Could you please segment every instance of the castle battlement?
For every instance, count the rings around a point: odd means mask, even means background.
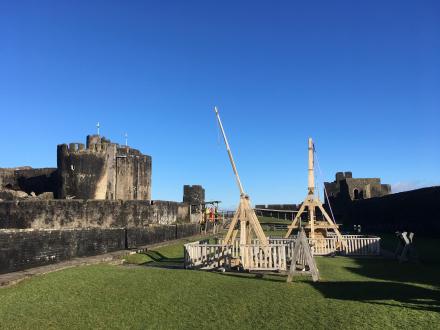
[[[61,144],[57,146],[58,151],[62,152],[64,154],[75,154],[98,153],[106,153],[108,150],[110,146],[114,146],[117,144],[109,143],[95,143],[89,144],[86,149],[86,145],[84,143],[71,143],[67,144]]]

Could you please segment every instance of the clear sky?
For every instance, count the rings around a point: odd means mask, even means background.
[[[317,175],[319,180],[332,180],[336,171],[352,170],[355,177],[378,177],[398,190],[440,184],[440,1],[248,1],[0,1],[0,168],[27,165],[35,167],[56,167],[56,144],[85,141],[86,134],[94,133],[96,122],[101,122],[101,133],[115,142],[124,143],[124,132],[128,133],[130,145],[153,157],[153,199],[181,200],[183,184],[202,184],[206,189],[208,199],[220,199],[228,208],[238,203],[238,192],[216,122],[213,107],[219,107],[244,186],[254,203],[299,203],[306,194],[307,174],[307,137],[314,137],[323,176]]]

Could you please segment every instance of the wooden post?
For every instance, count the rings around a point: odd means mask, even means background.
[[[313,156],[314,148],[312,138],[309,138],[308,141],[308,193],[309,195],[313,195],[315,190],[314,171],[314,154]]]

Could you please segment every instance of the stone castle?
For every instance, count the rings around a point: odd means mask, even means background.
[[[335,181],[331,182],[325,182],[324,185],[330,199],[349,200],[354,201],[352,200],[366,199],[376,197],[381,197],[391,193],[391,186],[388,184],[382,184],[380,178],[352,178],[352,172],[337,172],[335,176]]]
[[[78,257],[95,255],[120,250],[135,248],[149,244],[190,236],[199,233],[199,220],[201,215],[195,207],[204,203],[205,191],[201,185],[185,185],[183,191],[183,201],[161,201],[152,199],[151,179],[152,175],[152,158],[135,149],[117,144],[99,135],[88,135],[85,145],[81,143],[62,144],[57,146],[57,168],[33,168],[29,167],[9,168],[0,168],[0,274]]]
[[[8,189],[14,191],[22,191],[28,194],[32,193],[37,196],[46,193],[52,193],[53,198],[60,199],[139,200],[151,200],[151,188],[152,160],[151,156],[144,155],[138,150],[125,146],[121,146],[99,135],[88,135],[86,145],[79,143],[62,144],[57,146],[57,168],[49,168],[35,169],[28,167],[12,169],[0,169],[0,189]],[[46,199],[48,195],[44,194]]]

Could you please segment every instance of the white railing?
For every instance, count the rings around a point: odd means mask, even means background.
[[[239,239],[236,239],[233,243],[232,245],[229,245],[231,249],[231,257],[234,258],[239,258],[240,256],[240,243]],[[221,245],[225,245],[223,239],[218,239],[217,242],[217,244]],[[255,244],[257,243],[252,242]]]
[[[280,244],[270,244],[266,246],[253,244],[251,245],[241,245],[241,259],[243,268],[250,270],[271,270],[275,271],[280,270],[287,270],[286,245]]]
[[[312,249],[312,253],[315,255],[328,255],[336,252],[337,242],[337,237],[333,237],[329,238],[322,238],[308,239],[308,243],[311,245]]]
[[[185,268],[203,268],[207,269],[219,267],[230,268],[232,259],[239,259],[243,267],[250,270],[286,270],[287,264],[292,260],[295,243],[296,238],[269,238],[269,245],[266,246],[260,245],[258,240],[252,240],[252,244],[246,245],[240,245],[239,239],[235,240],[232,245],[224,245],[222,240],[218,240],[216,244],[209,244],[208,240],[199,241],[185,244],[184,248],[185,256]],[[338,241],[338,237],[307,239],[312,248],[312,254],[320,256],[328,255],[336,253],[338,245],[342,248],[342,253],[349,256],[365,256],[380,255],[380,237],[356,235],[342,235],[345,245]],[[301,255],[299,263],[304,262]]]
[[[381,251],[380,250],[380,237],[371,237],[359,235],[342,235],[344,236],[351,236],[345,239],[346,247],[342,246],[344,252],[348,255],[368,256],[369,255],[380,255]]]
[[[346,244],[345,248],[343,244],[340,244],[343,252],[347,255],[380,255],[380,237],[360,235],[342,235],[343,238]],[[332,236],[334,237],[308,239],[309,244],[311,245],[313,254],[316,255],[328,255],[336,252],[339,240],[337,236]],[[269,238],[269,243],[284,244],[288,245],[288,250],[293,250],[295,237],[290,238]],[[290,251],[288,251],[288,257],[292,256]]]
[[[232,250],[231,246],[226,246],[219,244],[200,244],[200,242],[192,242],[184,245],[184,264],[185,268],[204,268],[206,269],[220,267],[230,267],[231,264]]]

